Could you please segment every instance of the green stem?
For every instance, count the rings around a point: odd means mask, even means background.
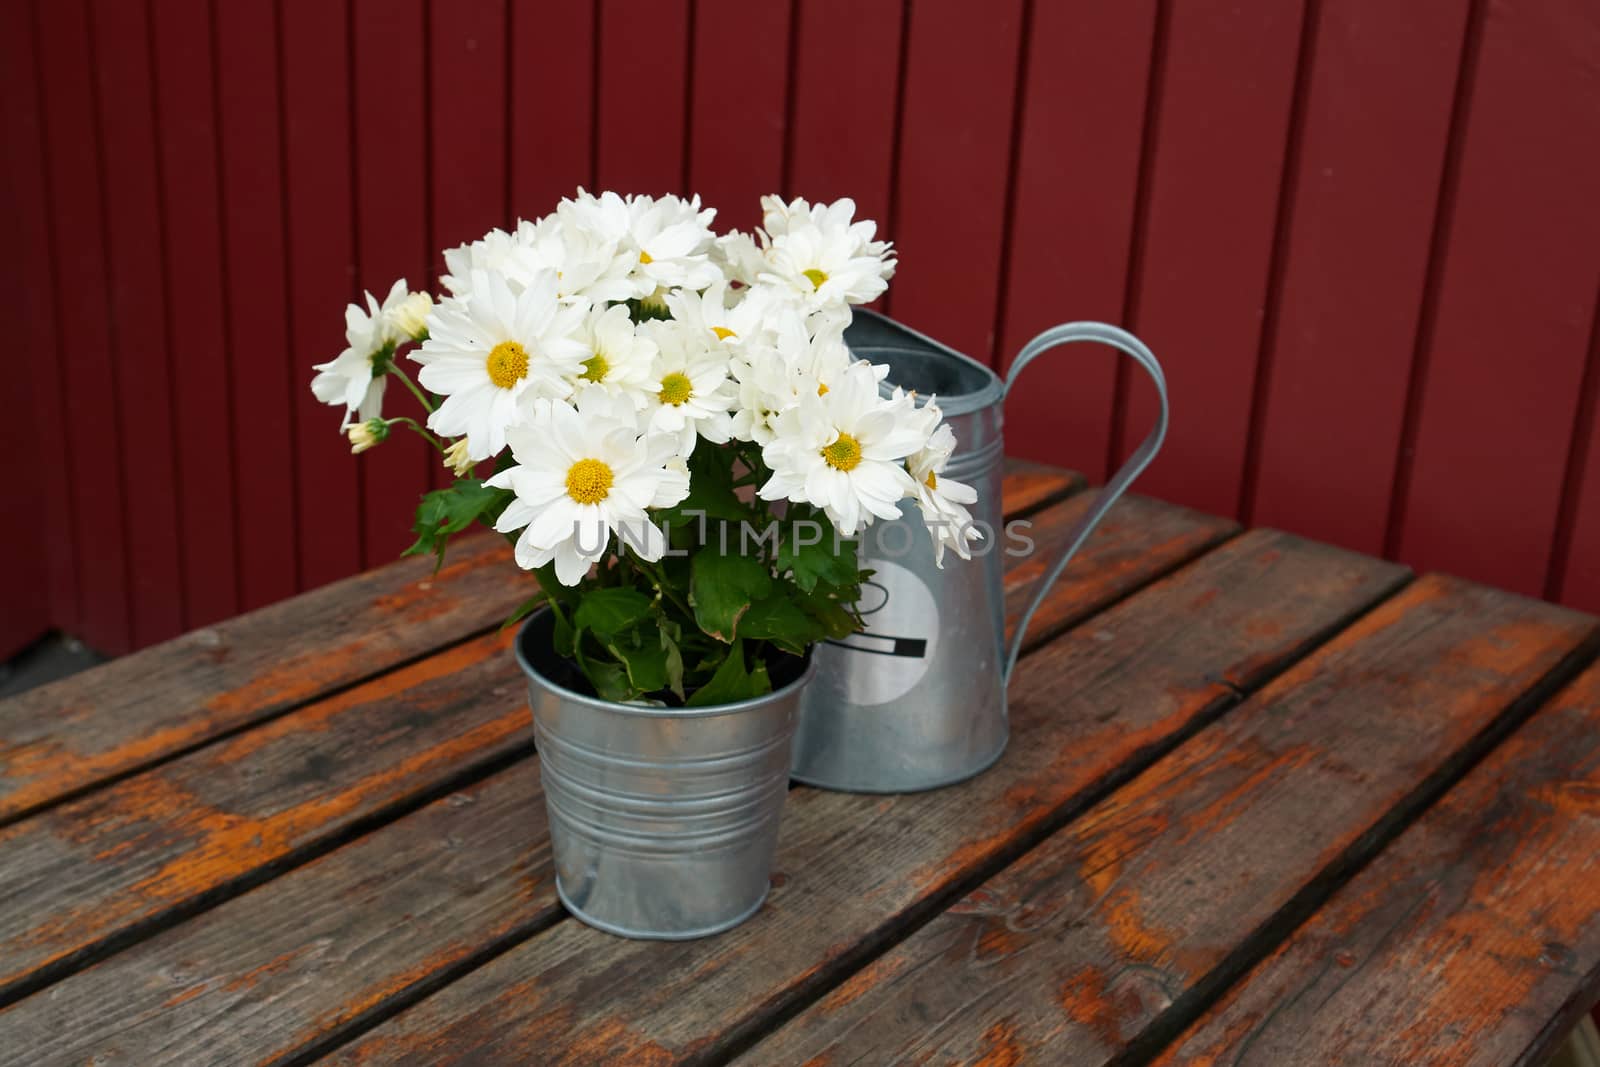
[[[441,441],[429,432],[420,424],[411,418],[402,416],[390,418],[385,421],[388,426],[398,423],[405,424],[425,439],[437,450],[443,453],[446,448]]]
[[[429,400],[424,392],[406,375],[397,362],[391,360],[388,366],[388,372],[398,377],[417,399],[426,412],[431,414],[434,410],[434,406]]]
[[[667,579],[664,572],[658,565],[644,560],[630,549],[627,556],[636,569],[645,575],[662,595],[668,599],[690,619],[694,619],[694,614],[685,601],[679,597],[677,591]]]

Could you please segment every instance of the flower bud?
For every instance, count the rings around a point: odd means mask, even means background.
[[[383,442],[389,434],[388,424],[382,419],[375,418],[350,426],[346,434],[350,442],[352,454],[358,454],[368,450]]]
[[[411,292],[393,311],[392,324],[398,332],[414,340],[423,340],[427,333],[427,318],[433,306],[430,296],[425,292]]]
[[[468,453],[467,440],[463,437],[450,445],[444,452],[444,465],[458,477],[465,477],[471,473],[475,464]]]

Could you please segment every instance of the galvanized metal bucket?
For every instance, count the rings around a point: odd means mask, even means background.
[[[947,556],[943,570],[936,567],[930,536],[913,501],[904,503],[900,519],[870,528],[862,546],[863,566],[874,571],[860,602],[866,629],[841,641],[823,643],[814,653],[817,677],[803,696],[793,755],[793,778],[811,785],[853,792],[895,793],[930,789],[962,781],[984,770],[1000,757],[1009,738],[1005,688],[1035,610],[1084,540],[1161,447],[1168,414],[1164,375],[1151,351],[1127,331],[1102,323],[1070,323],[1048,330],[1022,348],[1004,382],[986,366],[881,315],[858,309],[845,339],[856,356],[891,367],[884,389],[899,386],[936,399],[957,437],[959,449],[942,476],[972,485],[979,493],[973,516],[986,536],[970,562]],[[1006,553],[1024,551],[1022,540],[1008,537],[1002,520],[1003,402],[1019,373],[1043,352],[1076,340],[1103,343],[1132,358],[1156,383],[1161,409],[1156,427],[1099,494],[1044,577],[1005,653],[1003,576]]]
[[[533,614],[517,636],[516,655],[528,678],[560,899],[577,918],[598,929],[629,938],[684,940],[724,932],[756,913],[766,896],[789,774],[790,745],[801,695],[815,668],[809,661],[798,676],[762,698],[706,708],[670,708],[617,704],[579,693],[558,683],[563,662],[553,653],[549,612]]]

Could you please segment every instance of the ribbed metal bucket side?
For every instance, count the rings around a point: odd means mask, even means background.
[[[809,662],[801,677],[764,698],[711,708],[675,709],[614,704],[564,688],[540,671],[524,642],[537,639],[525,628],[518,641],[519,658],[527,674],[560,896],[576,917],[602,930],[634,938],[687,939],[724,931],[753,914],[765,898],[783,805],[787,796],[790,749],[802,690],[812,675]]]

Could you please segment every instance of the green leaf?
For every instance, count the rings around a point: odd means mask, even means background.
[[[825,636],[825,628],[814,618],[801,609],[790,596],[791,587],[786,583],[779,583],[779,590],[775,595],[754,603],[740,624],[739,631],[741,637],[765,639],[794,654],[803,654],[807,648]]]
[[[733,465],[737,455],[731,448],[714,446],[701,441],[687,460],[690,476],[690,494],[681,502],[670,509],[662,509],[660,516],[671,526],[697,523],[701,519],[740,522],[753,516],[752,508],[738,497],[733,485]]]
[[[646,639],[635,646],[625,641],[608,643],[606,647],[622,664],[631,687],[638,694],[646,694],[660,691],[668,686],[667,651],[658,641]]]
[[[668,688],[681,700],[685,699],[684,680],[684,665],[682,653],[674,633],[678,629],[673,623],[663,622],[659,631],[660,639],[664,654],[664,662]]]
[[[648,616],[651,602],[648,596],[631,587],[589,589],[579,600],[572,620],[577,628],[589,630],[603,637],[618,634],[634,626]]]
[[[425,494],[418,506],[413,526],[417,540],[401,554],[406,555],[434,554],[439,558],[436,567],[442,565],[449,536],[480,520],[490,527],[514,496],[510,490],[487,487],[479,479],[458,479],[453,486]]]
[[[759,664],[754,672],[746,672],[742,644],[734,641],[722,663],[709,682],[686,699],[686,706],[699,707],[738,702],[770,692],[771,684],[764,664]]]
[[[523,602],[505,620],[500,627],[502,631],[516,624],[545,603],[548,598],[541,592]]]
[[[572,646],[573,656],[582,672],[602,699],[618,702],[624,702],[634,698],[636,694],[631,687],[624,669],[620,664],[594,660],[584,654],[583,647],[584,631],[580,628],[575,632]]]
[[[802,591],[811,592],[820,581],[839,586],[848,586],[857,582],[859,570],[858,543],[854,540],[841,540],[837,554],[834,549],[832,524],[815,518],[815,509],[796,507],[790,509],[783,526],[784,537],[774,562],[779,573],[792,572],[795,583]],[[821,527],[821,540],[814,544],[800,544],[796,527],[801,520],[817,521]],[[815,529],[808,526],[803,531],[808,537],[816,533]]]
[[[766,567],[759,560],[735,554],[722,554],[714,544],[700,550],[693,556],[689,599],[698,625],[703,631],[725,643],[732,643],[738,636],[738,624],[754,601],[765,598],[771,591],[772,581]]]
[[[826,638],[839,639],[861,630],[862,625],[854,607],[859,598],[859,586],[850,586],[854,593],[847,598],[837,587],[820,583],[813,591],[796,595],[796,604],[809,616],[816,621]]]

